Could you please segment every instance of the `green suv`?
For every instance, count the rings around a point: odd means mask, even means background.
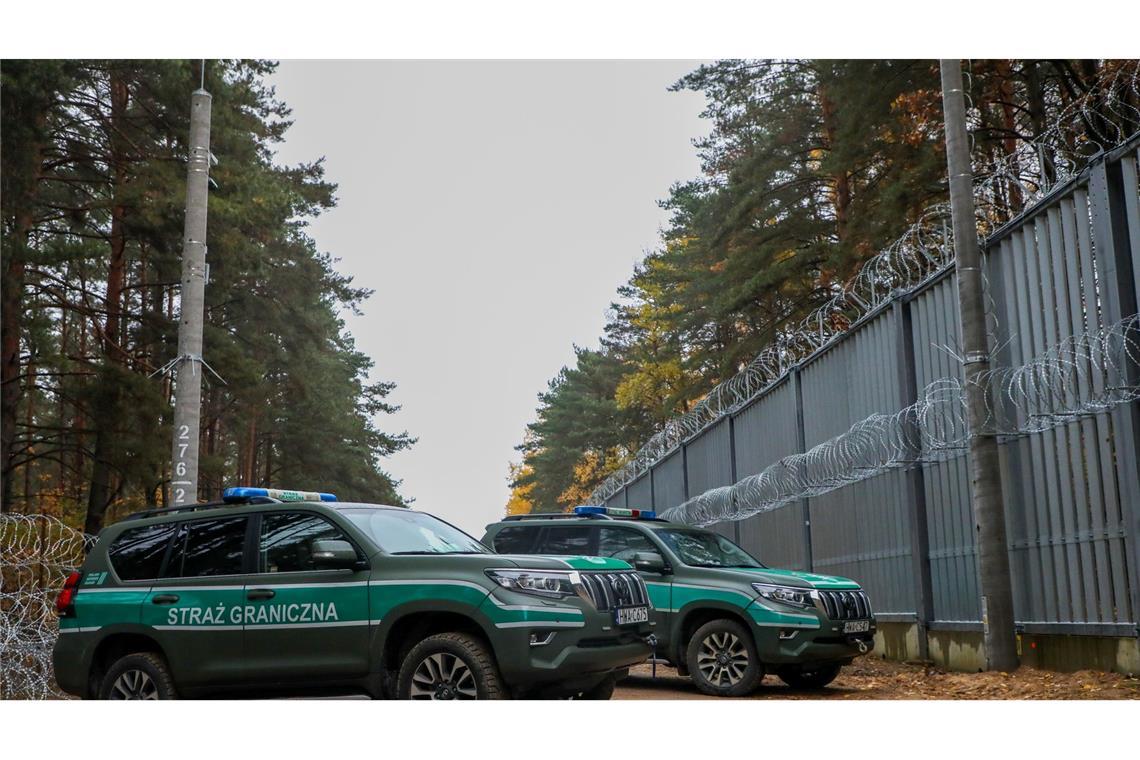
[[[659,657],[691,677],[700,691],[717,696],[743,696],[754,690],[768,671],[795,688],[819,688],[829,684],[857,655],[871,651],[876,627],[868,597],[855,582],[842,578],[766,567],[727,538],[710,531],[658,519],[651,511],[588,506],[576,508],[572,514],[513,516],[490,526],[482,542],[505,554],[587,554],[624,559],[638,570],[650,592]]]
[[[80,571],[71,574],[57,600],[61,629],[53,654],[55,677],[62,690],[87,698],[175,698],[222,692],[272,693],[363,692],[371,696],[426,699],[567,696],[608,699],[618,678],[650,655],[648,591],[630,565],[614,558],[509,556],[494,553],[462,531],[431,515],[402,508],[338,502],[331,495],[239,487],[225,491],[224,502],[140,513],[103,530]]]

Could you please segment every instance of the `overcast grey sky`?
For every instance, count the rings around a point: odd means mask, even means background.
[[[692,62],[451,62],[283,61],[271,81],[296,120],[277,156],[286,164],[326,157],[327,178],[338,184],[338,206],[310,228],[319,248],[340,259],[338,269],[375,292],[359,317],[346,317],[359,348],[375,360],[374,376],[399,384],[391,399],[403,409],[378,421],[385,430],[409,430],[420,442],[383,463],[418,509],[432,512],[481,537],[484,525],[501,517],[508,494],[508,466],[548,380],[573,359],[572,344],[596,346],[607,308],[645,250],[654,248],[667,216],[656,206],[673,182],[695,177],[699,169],[692,140],[708,130],[698,116],[704,105],[703,95],[667,92],[668,86],[697,65]],[[320,488],[320,483],[282,483],[285,487]]]

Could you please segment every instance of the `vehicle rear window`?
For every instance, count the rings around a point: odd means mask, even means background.
[[[588,555],[593,553],[591,549],[591,534],[593,529],[589,527],[567,526],[563,527],[555,526],[546,527],[544,536],[535,552],[544,554],[563,555]]]
[[[509,554],[525,554],[532,553],[535,540],[540,531],[537,527],[533,528],[518,526],[504,527],[493,539],[495,550],[500,553]]]
[[[174,534],[176,526],[171,524],[163,524],[130,529],[121,534],[111,545],[108,551],[110,562],[119,578],[126,581],[152,579],[159,577],[161,565],[171,538]]]
[[[174,545],[164,577],[194,577],[242,574],[247,517],[233,517],[185,523]]]

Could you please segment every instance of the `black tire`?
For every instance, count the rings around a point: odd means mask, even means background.
[[[728,619],[717,619],[702,625],[692,636],[686,650],[686,665],[692,681],[701,692],[715,696],[738,697],[749,695],[758,687],[764,676],[764,668],[758,657],[754,641],[749,631],[738,622]],[[716,657],[710,663],[709,656]]]
[[[584,700],[610,700],[615,690],[617,682],[624,676],[616,674],[611,674],[598,684],[590,689],[582,692],[578,695],[577,699]]]
[[[138,699],[167,700],[178,699],[177,691],[164,658],[160,654],[149,652],[139,652],[126,655],[115,661],[108,670],[99,685],[99,699]]]
[[[481,640],[469,634],[455,632],[434,635],[422,640],[409,651],[401,664],[397,680],[397,699],[506,699],[508,695],[491,652]]]
[[[821,665],[808,665],[784,668],[779,671],[778,675],[788,686],[798,689],[819,689],[828,685],[837,677],[841,670],[842,664],[825,664]]]

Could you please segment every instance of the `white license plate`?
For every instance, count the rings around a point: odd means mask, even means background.
[[[629,607],[614,609],[615,623],[619,626],[649,622],[649,611],[647,606],[639,606],[637,607]]]
[[[861,633],[869,631],[870,621],[866,620],[860,621],[849,621],[844,623],[843,633]]]

